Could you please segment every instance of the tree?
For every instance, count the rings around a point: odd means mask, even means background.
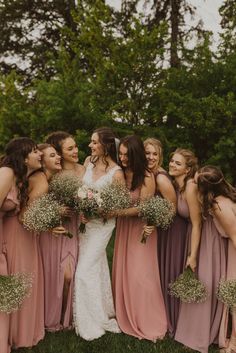
[[[73,30],[76,31],[72,15],[72,10],[74,10],[76,5],[76,0],[16,0],[0,0],[0,30],[1,34],[0,51],[0,71],[5,74],[10,72],[13,69],[24,77],[25,83],[29,83],[33,77],[38,76],[39,72],[43,72],[44,77],[51,77],[54,72],[53,66],[47,64],[49,56],[56,55],[62,36],[61,28],[66,25]]]
[[[221,38],[222,42],[221,45],[221,49],[222,55],[224,55],[228,54],[236,49],[236,4],[234,0],[225,0],[222,6],[220,7],[219,12],[222,18],[221,21],[221,26],[223,30],[221,34]]]

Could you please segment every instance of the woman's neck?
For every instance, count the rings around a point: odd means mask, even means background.
[[[58,172],[56,171],[44,170],[44,172],[48,181],[50,181],[53,176]]]
[[[63,170],[70,170],[75,171],[77,166],[77,163],[70,162],[66,161],[63,161],[62,164]]]
[[[184,183],[185,175],[180,175],[182,176],[175,177],[174,179],[179,189],[182,189],[184,185]]]
[[[95,163],[95,167],[99,169],[107,168],[112,165],[113,162],[110,156],[108,156],[104,158],[102,156],[98,158]]]

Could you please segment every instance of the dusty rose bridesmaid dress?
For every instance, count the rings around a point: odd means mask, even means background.
[[[65,225],[66,229],[73,234],[73,238],[71,238],[61,235],[57,237],[48,232],[42,233],[40,236],[40,245],[42,256],[44,272],[45,290],[45,328],[49,331],[56,331],[58,330],[72,327],[72,302],[73,298],[74,276],[75,271],[78,259],[78,249],[79,245],[78,234],[78,216],[73,216],[69,222]],[[63,306],[63,290],[65,279],[65,269],[69,263],[72,279],[69,284],[69,290],[64,309]],[[62,316],[62,311],[65,314]]]
[[[12,348],[25,347],[30,347],[37,344],[44,336],[44,302],[43,279],[43,275],[42,262],[39,247],[39,237],[34,234],[29,232],[19,223],[18,218],[15,212],[7,212],[3,219],[3,232],[6,243],[6,254],[9,274],[18,273],[33,273],[33,283],[31,295],[24,301],[20,309],[10,315],[9,342]],[[13,201],[11,202],[18,206],[17,193],[16,188],[12,188],[6,199]]]
[[[186,249],[188,245],[188,239],[187,232],[188,222],[186,215],[185,205],[178,201],[180,198],[179,192],[177,195],[177,213],[171,225],[167,230],[157,229],[157,248],[161,283],[167,316],[168,330],[170,336],[174,336],[176,328],[179,312],[180,300],[169,295],[169,284],[177,278],[183,271],[186,259]],[[167,172],[159,172],[168,178],[169,178]]]
[[[0,353],[10,353],[10,346],[8,342],[9,328],[9,318],[10,318],[9,314],[4,313],[0,312]],[[2,218],[4,215],[4,213],[0,211],[0,275],[6,275],[8,274],[6,257],[5,251],[6,252],[5,244],[5,240],[3,236],[2,223]]]
[[[197,269],[198,277],[205,285],[208,292],[208,296],[206,301],[202,303],[193,303],[189,304],[185,303],[181,303],[178,322],[175,336],[175,340],[189,347],[202,353],[208,353],[208,347],[213,343],[218,343],[219,337],[219,329],[223,311],[223,304],[218,301],[216,296],[216,292],[219,281],[226,273],[226,240],[221,237],[214,223],[213,219],[210,215],[203,223],[201,237],[199,252],[198,267]]]
[[[117,320],[121,330],[127,334],[143,339],[155,341],[164,337],[167,329],[167,322],[165,308],[161,288],[157,255],[156,251],[157,241],[156,231],[152,233],[145,244],[140,243],[143,224],[142,220],[138,217],[119,217],[117,223],[115,246],[113,264],[113,289],[116,314]],[[131,195],[134,202],[138,199],[140,190],[136,189]]]
[[[236,280],[236,250],[232,242],[225,233],[221,226],[220,225],[214,217],[214,222],[217,229],[220,235],[225,238],[226,237],[228,241],[227,240],[228,245],[227,260],[227,266],[226,275],[225,279],[229,280],[234,279],[232,280]],[[223,347],[227,347],[228,343],[228,338],[230,338],[230,335],[231,329],[229,329],[230,323],[230,319],[231,314],[229,309],[228,307],[224,305],[223,313],[220,327],[219,338],[219,345],[222,349]],[[227,334],[229,334],[229,337],[227,337]],[[235,222],[236,220],[236,215],[235,217]],[[236,324],[235,322],[234,325]]]

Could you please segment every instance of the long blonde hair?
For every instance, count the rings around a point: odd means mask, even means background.
[[[150,145],[154,147],[157,153],[158,153],[159,159],[158,163],[157,168],[162,166],[163,160],[163,149],[162,144],[158,139],[152,138],[147,138],[144,142],[144,147],[146,148],[147,145]]]

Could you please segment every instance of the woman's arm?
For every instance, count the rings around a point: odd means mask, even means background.
[[[14,184],[15,178],[14,173],[12,169],[7,167],[1,167],[0,170],[0,209],[7,195],[11,189]]]
[[[45,174],[41,172],[37,172],[36,174],[32,175],[29,179],[29,184],[28,191],[29,189],[28,196],[28,204],[30,204],[30,203],[44,194],[46,194],[48,191],[48,182]]]
[[[141,188],[140,195],[140,200],[144,200],[153,196],[154,196],[155,190],[155,180],[153,174],[148,173],[146,177],[144,178],[144,182]],[[139,209],[136,207],[132,207],[127,209],[117,211],[117,216],[138,216],[139,212]]]
[[[191,242],[190,253],[187,259],[187,261],[186,266],[190,266],[193,271],[194,271],[197,265],[197,257],[201,234],[201,215],[200,204],[198,198],[198,194],[197,185],[191,181],[190,180],[187,184],[185,194],[186,199],[189,209],[190,214],[190,218],[192,225],[191,238]]]
[[[228,198],[221,196],[220,196],[216,198],[217,204],[213,209],[213,211],[214,215],[219,222],[226,234],[231,240],[235,248],[236,248],[236,204]]]
[[[156,182],[158,191],[161,193],[162,197],[173,203],[176,208],[177,200],[176,193],[174,187],[171,182],[167,176],[162,174],[158,174],[156,178]]]
[[[123,185],[125,185],[125,181],[124,174],[122,170],[117,170],[114,174],[113,178],[113,182],[115,182],[119,183]]]

